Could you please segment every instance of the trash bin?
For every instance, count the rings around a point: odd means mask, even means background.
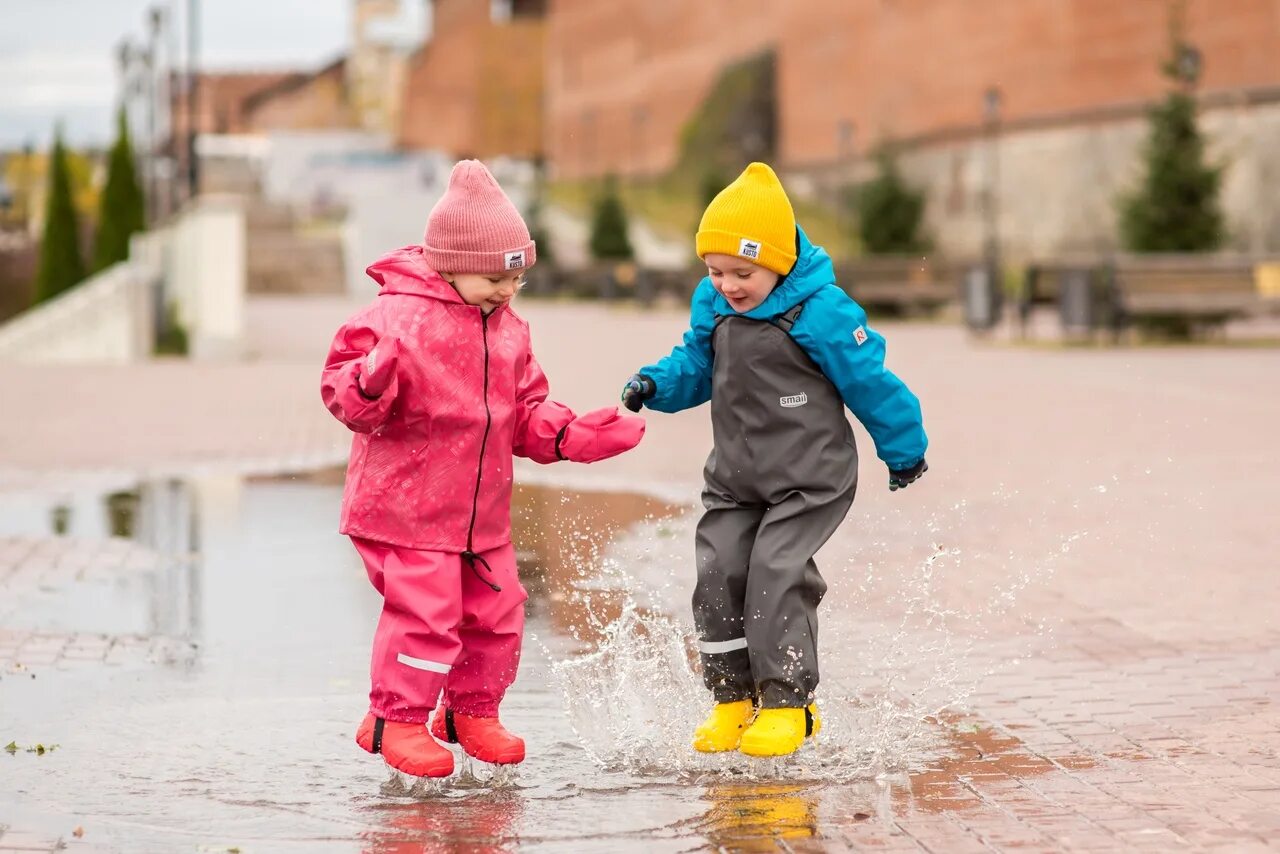
[[[1002,294],[994,268],[989,265],[981,265],[967,269],[963,279],[963,301],[965,320],[971,330],[980,331],[990,330],[998,323],[1001,313],[1001,300]]]
[[[1095,279],[1094,270],[1087,268],[1066,268],[1059,273],[1059,313],[1061,328],[1065,337],[1086,337],[1091,335],[1097,321]]]

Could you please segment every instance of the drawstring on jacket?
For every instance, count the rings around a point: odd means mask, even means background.
[[[477,577],[495,592],[501,592],[502,588],[498,585],[482,575],[476,563],[482,564],[485,570],[491,574],[493,571],[491,567],[483,557],[468,549],[460,554],[462,559],[467,562],[470,567]]]

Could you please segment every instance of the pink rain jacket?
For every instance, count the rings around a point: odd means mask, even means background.
[[[564,405],[546,400],[549,384],[532,353],[528,324],[505,305],[485,317],[479,307],[468,305],[441,276],[426,265],[420,246],[409,246],[386,255],[367,269],[381,287],[379,298],[348,321],[335,335],[323,374],[322,397],[329,411],[356,433],[348,465],[341,520],[341,533],[408,548],[459,553],[486,551],[509,543],[513,453],[544,463],[565,459],[587,462],[615,455],[637,444],[643,433],[643,420],[601,409],[578,418]],[[400,343],[395,374],[379,397],[369,399],[359,383],[370,352],[380,340],[393,335]]]

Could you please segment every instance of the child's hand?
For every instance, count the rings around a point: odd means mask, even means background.
[[[575,462],[588,463],[609,458],[629,450],[638,444],[645,432],[645,422],[642,418],[620,415],[616,407],[607,407],[590,412],[576,418],[564,427],[557,439],[556,447],[557,457]]]
[[[368,354],[361,368],[359,383],[361,393],[368,398],[379,398],[387,389],[396,375],[400,350],[400,342],[394,335],[381,338]]]
[[[893,491],[904,488],[921,477],[929,469],[926,461],[923,457],[919,462],[905,469],[895,470],[890,471],[889,489]]]
[[[652,379],[642,374],[634,374],[628,380],[623,387],[621,398],[623,405],[632,412],[639,412],[642,407],[643,402],[653,397],[656,393],[656,384]]]

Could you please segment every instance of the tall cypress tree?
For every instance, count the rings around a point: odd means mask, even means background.
[[[1190,93],[1199,73],[1199,56],[1182,38],[1181,7],[1175,5],[1171,30],[1172,57],[1163,65],[1163,72],[1175,85],[1165,100],[1150,111],[1150,134],[1144,149],[1145,175],[1139,189],[1121,200],[1120,227],[1123,246],[1133,252],[1190,252],[1209,251],[1219,248],[1225,240],[1224,220],[1218,199],[1223,167],[1205,163],[1205,141],[1197,126],[1195,101]]]
[[[125,110],[121,106],[117,121],[117,138],[111,150],[106,184],[101,196],[92,269],[96,272],[129,257],[129,236],[145,228],[145,201],[137,177]]]
[[[44,228],[35,288],[37,304],[47,300],[72,287],[84,278],[85,270],[79,246],[79,224],[73,203],[67,156],[62,140],[61,126],[55,131],[55,138],[49,166],[49,177]]]

